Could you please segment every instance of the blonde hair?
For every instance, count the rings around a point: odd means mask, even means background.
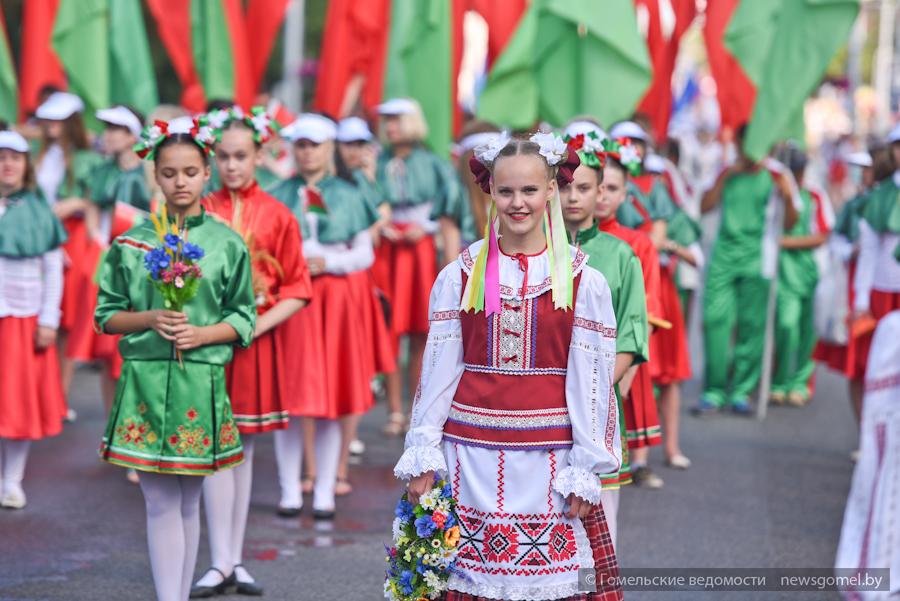
[[[428,132],[428,127],[420,104],[415,99],[407,98],[412,104],[412,112],[404,114],[398,115],[402,141],[406,143],[420,143],[426,139]],[[384,124],[385,116],[379,117],[379,138],[383,144],[389,144],[384,135]]]

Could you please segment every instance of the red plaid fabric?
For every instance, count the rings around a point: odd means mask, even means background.
[[[608,529],[602,507],[598,505],[595,510],[583,522],[594,557],[595,579],[597,583],[597,592],[583,593],[569,597],[564,601],[621,601],[624,597],[623,592],[620,586],[613,587],[607,584],[610,580],[618,577],[619,571],[616,555]],[[442,601],[497,601],[492,599],[450,590],[441,597]]]

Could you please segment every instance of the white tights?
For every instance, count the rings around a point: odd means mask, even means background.
[[[333,511],[335,507],[335,486],[341,450],[341,429],[339,421],[326,419],[315,419],[315,449],[316,471],[313,498],[313,510]],[[287,508],[298,508],[302,506],[302,499],[299,484],[303,453],[303,440],[302,417],[291,417],[287,429],[279,430],[274,433],[275,450],[281,494],[280,506]]]
[[[220,471],[206,478],[203,487],[204,507],[206,515],[211,557],[211,565],[227,576],[242,562],[242,553],[250,503],[253,468],[253,460],[256,434],[241,434],[244,458],[243,463],[234,468]],[[204,577],[199,583],[212,585],[222,581],[222,577],[213,571],[209,576],[212,581]],[[247,573],[241,573],[239,580],[244,581],[254,581]]]
[[[620,490],[601,490],[601,503],[605,516],[612,544],[614,549],[616,548],[617,538],[617,516],[620,499]]]
[[[0,491],[6,492],[15,490],[20,492],[31,442],[27,440],[0,438],[0,478],[2,478],[2,485],[0,485]]]
[[[188,598],[198,551],[200,527],[199,518],[199,503],[203,477],[141,472],[140,485],[145,501],[147,517],[147,535],[151,567],[158,601],[184,601]]]

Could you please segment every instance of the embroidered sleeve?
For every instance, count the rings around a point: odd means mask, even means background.
[[[458,312],[459,300],[461,296],[461,270],[455,261],[443,269],[432,290],[429,304],[430,326],[424,354],[420,380],[413,407],[411,427],[406,437],[405,451],[394,469],[395,477],[407,479],[432,470],[443,474],[447,473],[446,461],[440,449],[443,428],[450,410],[450,405],[463,372],[462,332]]]
[[[575,317],[568,362],[566,382],[566,396],[573,432],[573,447],[569,457],[569,465],[561,470],[554,483],[554,488],[565,497],[572,493],[594,504],[599,503],[601,486],[599,477],[617,473],[621,464],[621,439],[619,429],[617,404],[613,386],[613,376],[616,348],[616,322],[612,306],[610,290],[605,278],[593,268],[585,268],[577,294],[575,306]]]
[[[46,253],[41,257],[43,281],[41,303],[38,319],[39,325],[55,329],[58,327],[61,313],[60,306],[63,288],[63,257],[61,248],[57,248]]]

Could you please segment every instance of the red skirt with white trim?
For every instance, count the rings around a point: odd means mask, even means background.
[[[284,342],[283,356],[286,373],[286,389],[285,406],[289,415],[331,419],[365,413],[374,405],[371,387],[374,365],[371,345],[361,317],[362,308],[356,302],[359,284],[352,276],[338,276],[325,274],[312,278],[313,301],[279,327],[279,334]]]
[[[661,292],[660,299],[664,318],[672,324],[671,329],[657,328],[650,338],[650,355],[653,359],[650,365],[650,373],[652,381],[660,385],[665,385],[690,379],[691,375],[690,357],[687,340],[687,333],[680,298],[670,269],[663,267],[660,271]]]
[[[385,291],[391,306],[390,332],[396,337],[408,334],[427,334],[429,325],[428,316],[428,307],[430,291],[437,277],[437,255],[434,238],[427,235],[414,244],[396,243],[382,238],[381,244],[376,250],[376,258],[373,270],[377,285]],[[404,224],[393,224],[398,229],[403,232]]]
[[[623,400],[623,408],[625,415],[626,436],[629,449],[659,445],[662,440],[659,416],[650,375],[650,366],[646,362],[639,365],[627,398]]]
[[[7,352],[0,364],[0,438],[35,440],[60,434],[67,407],[62,388],[56,348],[53,344],[48,348],[40,351],[35,348],[35,335],[38,325],[37,316],[27,318],[9,317],[0,317],[0,337]]]
[[[233,360],[226,367],[225,373],[227,390],[231,402],[234,419],[240,433],[245,434],[252,434],[287,428],[288,414],[284,406],[285,371],[279,360],[281,342],[275,332],[271,330],[258,338],[257,337],[247,349],[235,348]]]

